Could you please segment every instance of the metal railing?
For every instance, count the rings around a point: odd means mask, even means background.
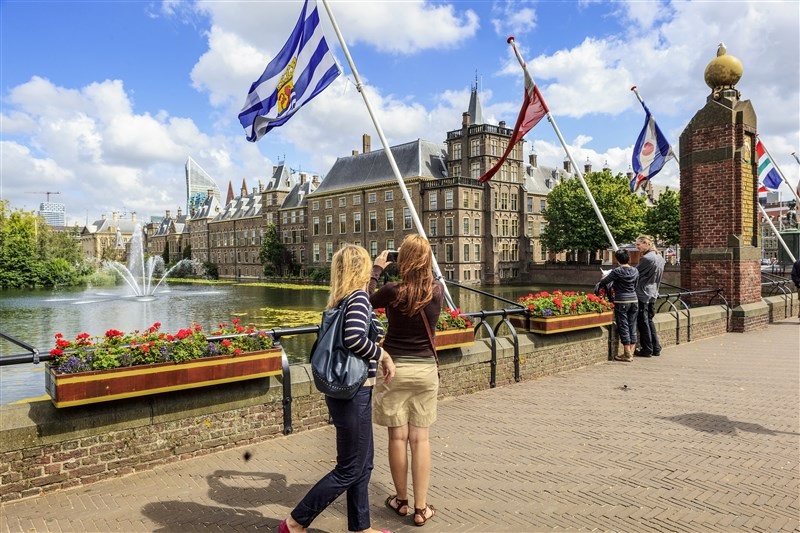
[[[662,282],[660,286],[675,289],[678,291],[664,294],[659,294],[657,300],[663,300],[656,306],[656,312],[659,312],[665,305],[668,306],[670,314],[675,317],[676,327],[675,335],[676,335],[675,343],[680,345],[681,316],[686,317],[687,331],[687,342],[691,342],[692,314],[692,306],[683,298],[691,298],[697,300],[697,297],[705,295],[711,295],[705,305],[708,306],[712,305],[716,300],[720,300],[720,304],[724,306],[726,311],[726,332],[731,332],[731,318],[732,312],[730,306],[724,296],[722,288],[694,291],[688,290],[677,286]]]
[[[795,289],[794,284],[791,279],[776,275],[772,273],[761,270],[761,276],[762,280],[761,287],[761,296],[781,296],[784,303],[784,316],[791,316],[794,302]]]

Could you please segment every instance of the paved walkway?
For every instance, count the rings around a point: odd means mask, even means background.
[[[382,507],[385,496],[393,492],[385,456],[386,434],[376,427],[376,463],[371,488],[373,525],[400,532],[683,531],[800,531],[800,329],[797,319],[789,319],[760,332],[729,334],[665,349],[661,357],[625,363],[607,363],[548,378],[524,382],[440,402],[440,417],[432,429],[433,473],[429,500],[440,509],[422,531]],[[276,531],[278,523],[316,480],[332,467],[334,434],[330,427],[274,439],[252,447],[226,451],[95,484],[6,504],[0,508],[0,532],[147,532],[203,532]],[[341,497],[313,523],[312,532],[345,532],[344,504]]]

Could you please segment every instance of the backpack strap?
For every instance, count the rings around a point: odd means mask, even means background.
[[[420,312],[421,317],[426,329],[431,346],[433,350],[434,357],[436,362],[437,368],[439,367],[439,360],[433,335],[429,324],[427,318],[427,316],[423,308]]]

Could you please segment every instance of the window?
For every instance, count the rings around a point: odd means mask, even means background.
[[[368,194],[368,203],[373,204],[371,203],[376,203],[376,193],[373,192]]]
[[[431,244],[431,248],[433,257],[436,258],[437,258],[437,245],[435,244]]]
[[[509,251],[509,243],[505,242],[501,244],[501,249],[500,260],[506,262],[510,260]]]
[[[339,217],[339,234],[343,234],[347,233],[347,231],[346,224],[347,226],[346,217],[347,219],[346,214],[340,214]]]
[[[393,199],[393,192],[392,190],[388,190],[384,192],[385,200],[386,201],[392,201]]]
[[[362,204],[361,203],[361,196],[359,195],[353,195],[352,199],[352,203],[354,206]]]
[[[314,243],[313,246],[313,261],[317,263],[321,262],[320,261],[320,248],[319,243]]]
[[[473,208],[476,209],[480,209],[480,192],[478,191],[473,191]]]
[[[451,217],[447,217],[449,218],[445,218],[445,235],[448,236],[452,236],[453,234],[453,218]]]
[[[428,234],[431,238],[437,236],[438,226],[438,219],[430,219],[429,222],[429,229]]]
[[[452,190],[448,190],[446,191],[445,192],[445,209],[453,209],[454,205],[454,199],[453,197],[454,195]]]
[[[545,248],[543,247],[542,246],[540,257],[541,261],[546,261],[547,257],[547,252]]]
[[[312,201],[312,210],[317,211],[315,210],[319,210],[319,203],[318,201],[314,201],[313,203]]]
[[[465,262],[469,262],[469,244],[464,244],[463,247],[463,256],[462,261]]]
[[[451,168],[451,176],[455,178],[461,177],[461,163],[456,163],[458,164],[454,164]]]
[[[512,241],[511,246],[511,260],[513,261],[517,261],[519,260],[519,256],[518,241]]]
[[[346,207],[346,198],[344,197],[340,197],[339,200],[339,207]]]
[[[510,206],[511,210],[516,211],[518,210],[518,197],[517,193],[512,192],[510,196]]]
[[[378,256],[378,250],[377,241],[372,240],[374,241],[370,241],[370,249],[369,247],[370,254],[373,259]]]
[[[284,230],[283,233],[283,241],[285,244],[289,244],[291,242],[290,239],[290,234],[288,230]],[[247,259],[244,260],[247,261]]]
[[[518,180],[518,168],[516,164],[511,164],[510,167],[510,178],[512,182],[517,182]]]
[[[490,148],[489,155],[493,156],[497,156],[499,155],[498,148],[498,140],[497,138],[494,138],[490,139]]]
[[[333,200],[331,199],[326,199],[325,202],[325,208],[328,209],[332,208],[333,204]]]
[[[449,244],[445,244],[445,261],[448,262],[452,262],[454,261],[453,244],[447,243]]]
[[[528,213],[532,213],[533,211],[533,197],[530,197],[530,196],[526,198],[527,204],[526,210]]]
[[[289,220],[288,216],[288,212],[283,212],[282,215],[283,223],[284,225],[288,224],[288,220]]]
[[[465,217],[463,219],[463,235],[468,236],[470,232],[470,223],[469,218]]]
[[[462,207],[465,208],[469,208],[469,191],[463,191],[462,194]]]
[[[470,270],[466,269],[465,269],[463,273],[463,278],[465,281],[469,281],[470,279]]]
[[[500,209],[503,210],[508,210],[508,193],[506,192],[502,192],[500,196]]]
[[[312,222],[312,235],[316,236],[320,234],[320,221],[319,217],[313,217]]]
[[[476,179],[480,178],[481,174],[481,169],[480,162],[476,161],[470,163],[470,177],[474,179]]]
[[[333,220],[333,216],[331,215],[326,215],[326,220],[325,233],[326,235],[330,235],[333,233],[332,228]]]
[[[533,221],[528,219],[527,223],[527,227],[526,236],[529,237],[533,237]]]
[[[327,263],[332,261],[333,251],[333,243],[331,242],[327,242],[326,245],[326,259]]]
[[[434,211],[438,210],[438,200],[437,193],[432,191],[429,194],[429,210]]]
[[[457,142],[452,145],[452,159],[456,160],[460,160],[462,157],[462,146],[460,142]]]
[[[540,212],[543,212],[546,208],[546,200],[544,199],[540,199]]]
[[[508,176],[507,177],[508,171],[508,163],[505,163],[501,166],[500,171],[500,180],[502,181],[506,181]]]
[[[511,221],[511,236],[514,237],[518,237],[519,228],[519,224],[517,219]]]
[[[385,221],[386,227],[384,228],[388,231],[394,230],[394,209],[386,209],[385,214]]]
[[[406,207],[405,209],[404,207],[404,224],[403,228],[404,230],[408,230],[412,229],[412,218],[410,209]]]
[[[355,213],[353,214],[354,220],[354,232],[357,233],[361,233],[362,230],[361,225],[362,220],[361,219],[361,213]]]
[[[473,222],[474,229],[473,234],[476,236],[480,236],[481,232],[481,222],[479,218],[475,218]]]
[[[297,212],[294,210],[292,210],[291,213],[291,223],[294,224],[297,222]]]
[[[470,142],[470,156],[472,157],[479,156],[480,154],[480,139],[476,138],[473,138]]]
[[[501,222],[501,236],[505,237],[509,236],[509,220],[504,218]]]
[[[395,250],[395,243],[394,239],[387,239],[386,244],[386,249],[391,250]]]
[[[372,232],[377,231],[377,211],[372,210],[374,211],[369,211],[369,224],[368,231]]]

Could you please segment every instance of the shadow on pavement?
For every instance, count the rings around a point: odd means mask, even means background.
[[[770,435],[784,434],[795,435],[799,433],[771,430],[759,424],[731,420],[726,416],[700,412],[658,418],[678,423],[695,430],[709,433],[737,435],[739,431]]]

